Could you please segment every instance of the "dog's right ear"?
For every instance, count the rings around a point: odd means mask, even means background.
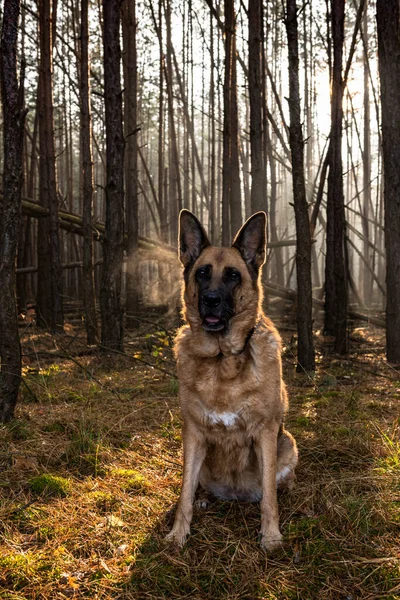
[[[188,271],[200,255],[203,249],[211,244],[204,229],[200,222],[194,214],[186,209],[180,211],[179,220],[179,258],[185,268],[185,272]]]

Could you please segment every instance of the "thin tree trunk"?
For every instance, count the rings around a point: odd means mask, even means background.
[[[261,61],[263,7],[262,0],[249,0],[248,18],[249,24],[249,65],[248,76],[250,111],[250,136],[251,158],[251,211],[254,212],[267,209],[265,181],[263,170],[264,165],[263,154],[262,100],[262,59]]]
[[[38,233],[38,293],[37,297],[38,311],[38,324],[50,328],[54,332],[63,326],[62,289],[61,255],[59,229],[56,162],[54,142],[53,103],[52,76],[52,20],[50,8],[51,0],[39,0],[40,60],[39,85],[39,107],[40,181],[40,197],[42,206],[49,209],[49,219],[39,220]]]
[[[400,219],[400,137],[400,9],[398,0],[377,0],[378,57],[381,87],[382,121],[382,136],[384,179],[385,235],[386,257],[386,276],[387,294],[386,317],[386,353],[388,361],[400,364],[400,231],[399,227]]]
[[[83,292],[85,312],[85,319],[87,342],[90,345],[98,343],[99,336],[96,313],[94,281],[92,217],[93,207],[93,167],[91,113],[90,100],[89,71],[88,36],[88,0],[81,0],[81,27],[80,86],[81,136],[81,160],[83,232]]]
[[[171,53],[172,55],[175,73],[180,93],[188,133],[192,143],[192,151],[194,154],[194,158],[201,181],[201,191],[204,199],[207,200],[208,192],[204,175],[204,171],[199,152],[197,146],[194,128],[194,124],[190,114],[189,113],[187,98],[181,76],[175,52],[173,45],[171,45]]]
[[[214,35],[213,16],[210,10],[210,97],[209,101],[210,107],[210,127],[211,131],[210,140],[210,209],[209,213],[210,231],[210,238],[212,243],[215,244],[217,239],[216,230],[217,211],[216,182],[216,146],[217,142],[216,137],[216,130],[215,121],[216,117],[215,106],[215,76],[214,72],[215,66]]]
[[[129,315],[137,313],[139,305],[139,289],[138,256],[137,252],[138,244],[138,179],[137,120],[137,60],[136,37],[137,24],[136,15],[136,0],[124,0],[122,5],[123,11],[122,21],[124,50],[123,57],[124,89],[125,163],[125,216],[127,239],[127,254],[128,260],[126,270],[126,310]],[[136,319],[130,319],[126,321],[128,327],[133,328],[137,327],[139,323]]]
[[[119,39],[120,27],[120,8],[118,0],[103,0],[103,13],[104,27],[103,36],[104,58],[105,125],[106,131],[106,154],[107,164],[105,193],[106,197],[106,210],[104,248],[104,260],[100,296],[101,317],[102,325],[101,340],[102,346],[123,351],[123,312],[121,306],[121,281],[123,257],[124,175],[124,140],[122,122],[122,102],[120,69],[121,55]]]
[[[315,371],[315,356],[312,332],[312,291],[311,268],[311,240],[304,171],[304,144],[301,120],[301,111],[299,85],[298,27],[296,0],[287,0],[286,24],[288,43],[289,65],[289,103],[290,121],[289,138],[292,156],[293,197],[295,214],[296,230],[296,264],[298,299],[297,312],[298,350],[298,362],[297,371]]]
[[[222,168],[223,178],[222,219],[222,245],[228,245],[240,227],[242,222],[241,211],[240,181],[239,172],[237,92],[236,69],[236,20],[234,6],[234,0],[225,0],[225,65],[224,88],[224,126],[223,149],[223,164]]]
[[[363,251],[365,259],[369,259],[369,249],[367,243],[370,237],[370,230],[368,221],[369,209],[371,201],[371,157],[370,112],[369,78],[368,59],[368,7],[367,5],[364,12],[363,23],[364,57],[364,127],[363,160],[363,211],[362,226],[365,239]],[[369,271],[363,268],[363,292],[362,296],[365,305],[370,307],[372,302],[372,280]]]
[[[173,79],[172,54],[171,10],[171,0],[167,0],[166,7],[167,47],[167,57],[165,71],[168,105],[169,152],[169,198],[170,220],[170,236],[173,244],[178,237],[178,216],[179,212],[182,208],[182,196],[177,139],[175,124],[176,115],[174,108]]]
[[[325,332],[335,336],[334,349],[341,354],[348,352],[347,327],[347,314],[348,294],[344,252],[345,223],[342,156],[343,100],[344,83],[342,77],[344,30],[344,0],[331,0],[331,15],[333,50],[333,56],[331,94],[331,121],[327,207],[327,240],[325,282]]]
[[[19,85],[17,75],[17,41],[20,6],[19,0],[5,0],[4,5],[0,52],[1,56],[0,63],[1,88],[3,111],[3,143],[4,159],[3,182],[3,198],[0,204],[0,357],[1,361],[0,384],[0,422],[7,422],[13,418],[15,406],[17,402],[21,377],[21,352],[18,329],[16,295],[16,278],[15,267],[21,220],[21,193],[23,181],[23,144],[25,117],[24,102],[24,65],[22,65]]]
[[[158,26],[159,48],[159,111],[158,134],[158,195],[159,203],[158,207],[162,240],[166,242],[166,229],[167,221],[164,206],[165,202],[164,195],[164,62],[163,39],[162,34],[163,30],[162,23],[162,0],[159,0],[159,8],[158,13],[159,17]]]

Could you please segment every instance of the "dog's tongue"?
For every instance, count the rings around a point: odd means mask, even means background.
[[[221,320],[218,317],[214,316],[208,316],[204,319],[208,322],[206,323],[214,324],[219,322]]]

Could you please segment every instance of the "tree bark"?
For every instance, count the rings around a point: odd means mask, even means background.
[[[93,166],[91,112],[90,99],[89,68],[88,39],[88,0],[81,0],[81,33],[80,40],[81,44],[80,61],[80,82],[81,150],[81,164],[83,220],[83,290],[85,313],[85,322],[88,345],[97,344],[99,337],[95,300],[93,253],[93,231],[92,227],[93,205]]]
[[[40,197],[43,208],[49,208],[49,219],[44,219],[39,222],[38,237],[38,292],[37,296],[38,314],[38,324],[50,328],[54,332],[63,326],[62,287],[62,277],[59,229],[56,162],[54,142],[53,99],[52,77],[53,73],[52,56],[52,31],[51,0],[39,0],[40,65],[39,80],[39,138],[40,156],[39,179]],[[53,31],[55,26],[53,18]]]
[[[329,157],[328,191],[327,196],[327,239],[325,281],[325,332],[335,337],[334,347],[335,351],[343,354],[348,351],[347,326],[347,315],[348,291],[344,252],[345,219],[344,208],[343,174],[342,157],[343,99],[344,83],[342,75],[343,59],[344,25],[344,0],[331,0],[331,17],[333,52],[333,58],[331,88],[331,123]]]
[[[386,276],[387,294],[386,317],[386,349],[387,361],[400,364],[400,231],[399,227],[400,219],[400,9],[398,0],[377,0],[377,20],[379,68],[381,84],[382,122],[382,140],[384,175],[385,240],[386,252]]]
[[[167,0],[165,9],[166,17],[167,43],[167,51],[165,71],[165,75],[168,104],[168,119],[169,141],[169,201],[170,223],[170,240],[173,244],[178,237],[178,214],[183,207],[182,200],[181,182],[179,168],[179,158],[176,129],[175,125],[176,115],[174,105],[173,80],[172,49],[171,8],[171,0]]]
[[[261,53],[262,43],[262,28],[263,10],[262,0],[249,0],[248,18],[249,24],[249,64],[248,77],[250,112],[250,137],[251,159],[251,210],[253,213],[261,210],[267,210],[267,202],[264,172],[263,147],[263,135],[264,135],[262,123],[262,67]]]
[[[210,91],[209,95],[210,129],[210,176],[210,208],[209,212],[210,232],[211,243],[216,244],[217,237],[216,233],[217,229],[216,225],[218,209],[217,208],[216,183],[216,146],[217,142],[216,135],[216,126],[215,122],[216,116],[215,104],[216,100],[215,95],[215,61],[214,38],[213,16],[210,10]]]
[[[238,120],[236,66],[236,20],[234,6],[234,0],[225,0],[225,55],[224,96],[223,156],[223,163],[222,167],[223,181],[222,212],[222,245],[229,245],[242,223],[239,166],[238,139]]]
[[[123,312],[121,306],[121,281],[123,257],[124,173],[124,141],[122,121],[122,105],[120,67],[121,55],[119,38],[120,26],[120,8],[118,0],[103,0],[103,13],[104,85],[106,145],[106,180],[105,193],[106,205],[105,232],[103,249],[104,253],[104,259],[100,295],[101,320],[102,324],[101,341],[103,347],[123,351]]]
[[[3,133],[4,155],[3,186],[3,198],[0,204],[0,357],[1,361],[0,384],[0,422],[7,422],[13,418],[15,406],[17,402],[21,377],[21,353],[18,328],[16,296],[16,258],[21,222],[21,193],[23,181],[23,139],[25,118],[23,68],[22,64],[19,85],[17,75],[17,41],[20,6],[19,0],[5,0],[4,7],[0,49],[1,53],[0,69],[3,112]]]
[[[137,65],[136,32],[137,27],[136,14],[136,0],[124,0],[122,7],[122,21],[124,50],[123,55],[124,88],[124,116],[125,138],[125,187],[126,191],[125,202],[125,216],[127,239],[127,245],[126,249],[128,260],[126,270],[126,310],[128,314],[135,314],[138,310],[139,301],[138,284],[138,258],[137,254],[138,244],[138,187],[137,110]],[[126,325],[134,329],[140,323],[135,319],[129,319]]]
[[[364,236],[363,251],[364,256],[367,260],[372,257],[369,250],[368,243],[370,236],[370,229],[368,219],[371,200],[371,143],[370,120],[370,104],[369,81],[368,56],[368,5],[366,5],[363,18],[364,63],[364,97],[363,101],[364,107],[363,165],[363,206],[362,227]],[[372,303],[372,296],[373,288],[371,275],[369,270],[363,268],[363,293],[362,295],[364,303],[367,307],[371,307]]]
[[[296,264],[298,299],[297,312],[298,352],[297,372],[315,371],[315,356],[312,331],[312,291],[311,268],[311,236],[305,185],[304,162],[304,142],[301,121],[301,110],[299,84],[298,26],[296,0],[287,0],[286,26],[288,43],[289,67],[289,108],[290,118],[289,139],[292,157],[293,198],[294,204],[296,228]]]

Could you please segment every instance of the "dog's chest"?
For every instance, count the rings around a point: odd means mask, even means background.
[[[213,403],[219,408],[218,412],[232,412],[224,410],[223,406],[230,406],[240,400],[254,385],[250,372],[249,362],[243,354],[226,357],[217,357],[210,359],[204,359],[197,363],[196,376],[192,383],[197,392],[205,401],[213,399]]]
[[[248,362],[244,363],[241,356],[233,356],[231,357],[200,361],[204,364],[197,370],[196,376],[190,384],[194,396],[197,400],[189,410],[194,410],[197,417],[208,431],[228,430],[237,431],[246,428],[246,423],[251,414],[258,404],[258,387],[248,370]]]
[[[225,411],[226,412],[209,411],[205,410],[205,418],[206,424],[212,428],[214,426],[223,426],[227,428],[233,427],[238,421],[239,417],[239,413],[235,412]]]

